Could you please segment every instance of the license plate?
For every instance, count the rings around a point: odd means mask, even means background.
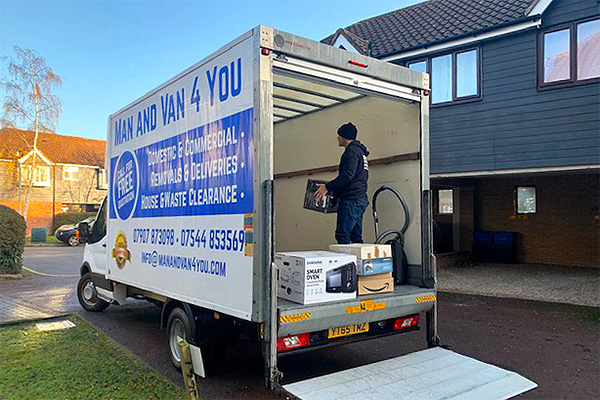
[[[369,331],[369,324],[364,322],[363,324],[351,325],[333,328],[329,328],[328,337],[329,339],[346,336],[367,332]]]

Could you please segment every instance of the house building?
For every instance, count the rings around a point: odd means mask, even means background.
[[[69,211],[95,211],[106,194],[107,185],[104,167],[105,149],[105,141],[88,139],[40,132],[38,137],[37,152],[32,151],[35,132],[4,128],[0,132],[0,203],[23,213],[29,180],[34,179],[29,198],[27,221],[28,232],[34,227],[51,228],[54,214]]]
[[[599,0],[431,0],[365,20],[341,29],[322,41],[333,46],[368,55],[431,74],[430,117],[431,183],[434,190],[434,217],[438,230],[435,246],[438,253],[472,251],[474,238],[485,238],[480,231],[516,232],[517,260],[521,262],[583,266],[600,266],[600,7]]]

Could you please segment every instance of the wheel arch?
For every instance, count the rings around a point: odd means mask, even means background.
[[[191,322],[192,336],[190,340],[192,343],[196,341],[197,326],[196,322],[196,318],[192,308],[189,304],[177,300],[171,299],[167,299],[164,303],[161,312],[160,323],[161,329],[165,329],[168,321],[169,316],[172,310],[179,307],[186,313]]]
[[[84,262],[81,267],[80,270],[80,276],[82,276],[87,273],[91,273],[91,269],[90,265],[86,262]]]

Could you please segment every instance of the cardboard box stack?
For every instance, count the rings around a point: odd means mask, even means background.
[[[357,256],[358,295],[363,295],[390,292],[394,291],[394,283],[392,274],[393,268],[392,250],[390,245],[372,244],[357,244],[339,245],[329,245],[329,250],[333,252],[351,254]]]

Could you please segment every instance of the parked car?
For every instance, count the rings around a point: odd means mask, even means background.
[[[79,223],[75,224],[71,224],[63,225],[57,228],[55,232],[55,237],[59,240],[73,247],[78,246],[80,242],[79,236],[77,231]],[[89,217],[79,222],[85,222],[92,226],[94,221],[95,221],[95,217]]]

